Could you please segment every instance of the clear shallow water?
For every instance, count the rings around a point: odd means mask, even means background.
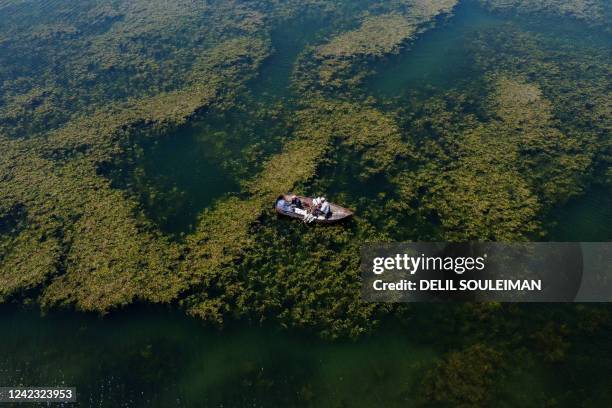
[[[142,156],[134,175],[136,181],[136,189],[140,194],[145,210],[164,231],[175,234],[193,229],[194,224],[201,211],[218,199],[229,193],[239,191],[239,185],[223,162],[229,142],[239,137],[238,131],[222,121],[208,121],[205,126],[188,126],[170,136],[147,142],[142,145]]]
[[[531,16],[517,15],[511,13],[501,14],[490,12],[472,0],[462,0],[454,9],[453,14],[450,18],[438,19],[436,27],[420,35],[397,55],[386,58],[372,65],[373,74],[368,77],[364,83],[365,91],[373,95],[384,98],[400,97],[411,91],[436,90],[446,90],[452,88],[460,88],[464,82],[473,80],[481,75],[472,58],[471,44],[477,33],[504,28],[508,26],[543,35],[547,42],[570,44],[574,47],[600,47],[609,48],[612,43],[612,37],[596,28],[589,28],[579,21],[542,15]]]
[[[473,62],[469,57],[470,53],[468,49],[470,37],[479,30],[485,29],[504,23],[504,19],[494,15],[471,3],[462,2],[456,7],[453,16],[448,20],[438,20],[437,27],[419,36],[417,41],[410,45],[398,55],[377,63],[373,65],[374,74],[364,83],[366,90],[374,94],[384,97],[400,96],[407,91],[428,88],[436,88],[445,89],[455,87],[462,81],[470,78],[476,73]]]
[[[314,42],[323,31],[329,30],[329,18],[318,15],[305,15],[289,20],[271,32],[272,48],[272,53],[264,62],[257,77],[248,85],[253,96],[258,100],[264,102],[271,102],[290,95],[290,83],[295,61],[299,55],[307,45]]]
[[[249,112],[241,108],[222,112],[212,111],[202,113],[202,118],[184,126],[171,133],[140,140],[134,148],[134,164],[126,171],[121,171],[120,176],[125,178],[120,185],[126,186],[138,196],[145,212],[164,232],[178,237],[193,230],[202,211],[213,206],[216,201],[240,192],[240,182],[248,179],[258,172],[266,157],[280,150],[288,131],[284,123],[283,113],[277,110],[273,116],[267,109]]]

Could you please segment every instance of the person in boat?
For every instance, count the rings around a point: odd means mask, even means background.
[[[278,200],[276,204],[277,208],[285,212],[292,212],[293,210],[293,206],[292,208],[291,203],[281,198],[281,199]]]
[[[331,208],[329,203],[326,199],[325,197],[321,197],[321,201],[320,208],[321,213],[323,214],[325,218],[329,218],[331,215]]]
[[[331,210],[329,202],[327,201],[325,197],[318,197],[313,200],[313,215],[317,216],[322,214],[325,218],[329,218],[331,215]]]
[[[302,209],[302,203],[300,199],[295,195],[291,195],[290,199],[291,201],[291,205],[295,208],[297,208]]]

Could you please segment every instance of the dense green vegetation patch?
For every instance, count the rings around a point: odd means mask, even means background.
[[[32,2],[18,3],[2,11],[12,18],[3,18],[0,27],[0,38],[4,38],[0,55],[0,79],[2,84],[0,104],[0,129],[7,135],[23,136],[44,132],[65,123],[76,113],[91,112],[107,103],[171,92],[194,83],[201,71],[213,68],[217,57],[214,48],[224,41],[229,40],[221,49],[231,52],[233,47],[240,46],[240,36],[248,35],[250,40],[257,40],[257,31],[262,28],[261,14],[240,2],[195,3],[188,1],[167,2],[159,1],[114,2],[73,1],[69,2]],[[244,58],[253,58],[253,54],[243,53]]]
[[[0,10],[15,17],[0,24],[0,300],[32,298],[48,306],[60,304],[102,312],[138,301],[179,303],[192,315],[220,324],[232,316],[312,329],[329,338],[364,335],[384,317],[405,309],[364,303],[359,300],[358,258],[360,245],[368,242],[398,240],[524,240],[542,238],[547,232],[543,222],[550,209],[587,190],[594,183],[609,183],[611,175],[609,72],[609,45],[543,33],[512,21],[470,34],[467,58],[475,62],[474,75],[447,89],[408,90],[397,98],[368,97],[361,87],[374,62],[408,50],[410,43],[452,14],[457,1],[335,2],[245,2],[225,0],[208,3],[174,2],[84,2],[66,4],[73,12],[68,17],[56,3],[10,2]],[[186,195],[174,179],[155,184],[143,162],[144,146],[172,142],[192,126],[196,132],[208,132],[204,145],[232,180],[232,188],[192,210],[186,227],[176,240],[163,225],[176,223],[162,211]],[[329,17],[328,35],[313,35],[303,42],[288,78],[278,78],[293,90],[260,100],[250,86],[274,51],[271,35],[275,28],[306,12]],[[327,196],[358,211],[352,223],[325,228],[278,220],[270,209],[277,195],[289,191]],[[236,122],[218,132],[212,124],[215,115]],[[452,355],[435,371],[454,382],[444,364],[459,364]],[[491,384],[468,378],[462,387],[486,388]],[[599,33],[596,19],[585,18],[585,25]],[[427,382],[433,393],[445,386]],[[445,403],[460,403],[452,394]]]

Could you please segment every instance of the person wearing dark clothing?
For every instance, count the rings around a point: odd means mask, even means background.
[[[302,203],[300,199],[296,195],[292,195],[291,198],[291,204],[296,208],[302,209]]]

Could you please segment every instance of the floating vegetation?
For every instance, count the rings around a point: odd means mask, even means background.
[[[321,46],[317,51],[316,55],[322,59],[329,58],[344,58],[364,56],[381,56],[397,50],[398,46],[415,32],[415,27],[407,21],[405,17],[398,13],[392,13],[388,14],[366,18],[362,24],[358,29],[341,34],[328,43]]]
[[[609,185],[611,177],[609,43],[585,41],[567,34],[539,31],[534,11],[574,15],[590,32],[603,33],[600,23],[608,7],[602,3],[545,2],[545,8],[531,9],[532,2],[485,2],[488,8],[517,10],[530,24],[497,15],[465,35],[465,58],[474,64],[466,76],[435,89],[428,84],[392,94],[369,95],[363,84],[379,61],[392,62],[394,55],[410,58],[410,45],[435,26],[441,31],[458,7],[477,7],[452,0],[266,2],[222,0],[204,4],[188,2],[73,2],[69,4],[9,2],[0,7],[0,35],[0,300],[32,299],[46,306],[63,305],[104,313],[137,301],[180,304],[189,313],[219,325],[233,317],[275,321],[284,326],[311,328],[327,338],[359,337],[402,308],[361,303],[359,295],[359,246],[369,241],[412,240],[525,240],[546,237],[551,210],[589,190],[594,183]],[[352,223],[326,228],[286,225],[268,210],[278,194],[289,191],[323,195],[358,211]],[[289,35],[282,28],[301,16],[328,22],[299,38],[289,38],[279,49],[273,35]],[[291,51],[282,69],[260,76],[278,51]]]

